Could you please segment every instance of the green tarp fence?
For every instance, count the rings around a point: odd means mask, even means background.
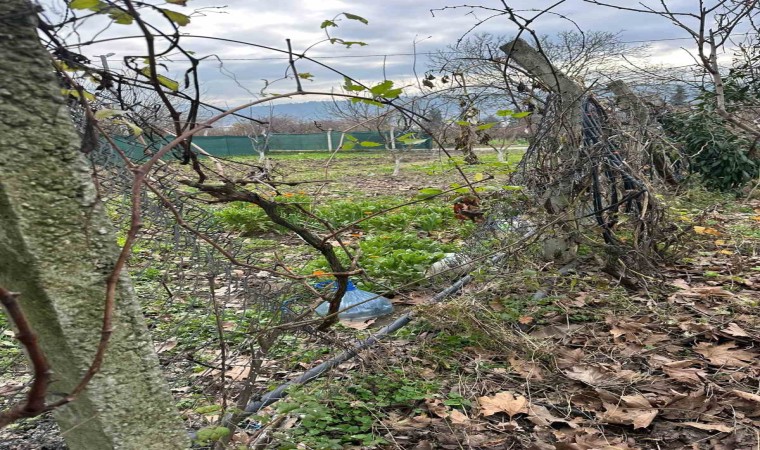
[[[265,152],[278,151],[327,151],[334,150],[340,145],[342,133],[338,131],[320,133],[296,134],[286,134],[274,133],[268,136],[258,136],[253,139],[243,136],[195,136],[191,142],[211,155],[219,157],[248,156],[258,156],[258,150],[262,148]],[[146,146],[133,138],[115,137],[116,144],[132,159],[139,160],[156,151],[172,140],[172,137],[146,136],[142,137],[148,143],[146,152]],[[375,142],[383,145],[375,147],[367,147],[366,150],[381,150],[391,147],[390,132],[349,132],[348,134],[360,142],[364,141]],[[428,135],[417,134],[416,139],[426,139],[423,143],[409,147],[413,149],[432,149],[432,140]],[[395,142],[396,148],[402,149],[406,148],[399,142]],[[366,148],[357,144],[354,149],[361,150]],[[396,133],[397,138],[401,133]]]

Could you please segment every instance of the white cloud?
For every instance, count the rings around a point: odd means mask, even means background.
[[[160,5],[187,13],[198,10],[189,25],[180,29],[183,33],[242,41],[238,43],[185,37],[185,47],[196,52],[196,56],[216,55],[223,60],[224,70],[219,69],[219,62],[211,58],[201,64],[204,93],[219,102],[251,98],[247,91],[258,92],[264,85],[263,79],[272,80],[282,76],[287,69],[286,55],[244,44],[253,43],[284,49],[286,38],[291,38],[296,53],[325,38],[324,31],[318,28],[323,21],[347,11],[365,17],[369,25],[341,18],[339,27],[328,29],[332,35],[349,40],[365,41],[369,46],[348,48],[338,45],[322,44],[309,51],[309,55],[323,57],[325,63],[356,78],[370,82],[382,80],[384,71],[389,79],[409,80],[412,76],[412,53],[414,41],[418,41],[417,72],[424,73],[427,63],[425,54],[454,43],[477,23],[498,12],[502,2],[494,0],[470,0],[469,4],[483,6],[492,10],[462,7],[441,9],[455,3],[444,0],[370,0],[349,2],[340,0],[189,0],[185,9],[175,5]],[[573,20],[584,30],[621,32],[621,39],[633,41],[683,37],[685,33],[662,18],[592,6],[579,0],[568,0],[555,11]],[[118,67],[123,56],[144,53],[144,42],[137,39],[90,45],[80,49],[88,57],[112,52],[117,54],[109,59],[112,67]],[[670,65],[685,65],[693,61],[678,46],[694,46],[692,41],[663,41],[654,46],[650,61]],[[299,70],[314,73],[315,81],[303,83],[310,88],[328,90],[342,84],[341,76],[307,62],[298,61]],[[569,20],[549,13],[535,22],[534,27],[539,34],[550,34],[575,27]],[[503,15],[483,22],[478,31],[512,35],[517,30]],[[113,25],[99,36],[110,37],[139,34],[138,27]],[[514,0],[508,3],[527,9],[539,9],[555,1],[551,0]],[[106,24],[102,21],[92,21],[80,30],[85,41]],[[673,9],[695,9],[698,3],[693,0],[668,0]],[[46,0],[42,3],[53,13],[64,10],[62,0]],[[170,64],[174,76],[181,76],[181,67]],[[292,81],[276,89],[281,92],[292,88]],[[235,73],[236,83],[228,72]]]

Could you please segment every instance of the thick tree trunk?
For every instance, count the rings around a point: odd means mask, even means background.
[[[559,174],[559,178],[546,187],[541,200],[550,214],[559,214],[568,210],[573,189],[573,181],[568,172],[578,165],[579,149],[582,144],[582,120],[581,105],[584,94],[583,88],[553,66],[546,56],[523,40],[518,38],[502,46],[501,50],[508,54],[509,59],[523,68],[530,76],[539,81],[550,91],[559,97],[559,116],[557,126],[564,144],[555,149],[555,158],[552,169]],[[576,245],[568,235],[568,229],[564,232],[548,238],[544,242],[544,257],[567,263],[575,258]]]
[[[0,4],[0,21],[3,31],[0,37],[0,285],[21,293],[22,308],[36,332],[53,370],[48,400],[57,400],[76,385],[91,363],[100,338],[106,281],[114,265],[118,252],[115,233],[98,198],[84,157],[79,151],[80,142],[52,71],[50,57],[39,43],[32,6],[28,0],[3,0]],[[122,274],[117,293],[113,332],[102,368],[77,400],[53,412],[70,449],[185,449],[189,443],[171,396],[159,371],[158,361],[127,276]]]

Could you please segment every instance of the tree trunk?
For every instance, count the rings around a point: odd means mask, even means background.
[[[0,285],[22,294],[20,302],[53,369],[53,380],[48,391],[51,402],[73,389],[90,365],[100,339],[106,282],[118,255],[116,235],[97,196],[87,162],[79,150],[80,142],[51,67],[50,56],[41,46],[35,29],[36,19],[32,4],[26,0],[5,0],[0,3],[0,20],[3,30],[0,40]],[[158,361],[127,275],[122,273],[117,293],[113,332],[102,368],[79,397],[71,403],[53,412],[70,449],[186,449],[190,444],[159,369]]]
[[[559,108],[558,131],[565,143],[555,150],[555,160],[551,169],[559,173],[559,178],[544,187],[542,202],[550,214],[559,214],[569,209],[573,188],[572,176],[568,176],[579,163],[579,149],[582,144],[582,121],[581,106],[584,90],[563,73],[554,67],[544,54],[535,49],[523,40],[518,38],[500,47],[507,54],[509,59],[523,68],[530,76],[539,81],[550,91],[558,96],[560,100]],[[575,258],[576,245],[566,231],[564,237],[561,233],[544,241],[544,253],[546,258],[566,262]]]
[[[631,147],[626,156],[627,162],[638,170],[642,170],[646,165],[650,164],[659,176],[668,183],[677,184],[679,178],[673,169],[673,163],[682,157],[661,144],[666,141],[661,130],[653,126],[648,107],[629,86],[626,82],[619,80],[608,83],[608,89],[616,96],[618,105],[631,116],[630,133],[635,139],[636,145]]]

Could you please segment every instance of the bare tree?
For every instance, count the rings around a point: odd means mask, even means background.
[[[690,36],[695,44],[692,53],[697,67],[710,79],[714,93],[714,105],[716,113],[736,128],[752,135],[756,138],[760,137],[760,129],[742,118],[730,113],[727,109],[725,82],[725,74],[718,57],[722,48],[731,43],[732,36],[744,25],[754,25],[760,17],[760,0],[699,0],[696,5],[678,10],[671,8],[663,1],[657,6],[650,7],[645,5],[628,7],[597,0],[583,0],[587,3],[614,9],[648,15],[667,20]]]

